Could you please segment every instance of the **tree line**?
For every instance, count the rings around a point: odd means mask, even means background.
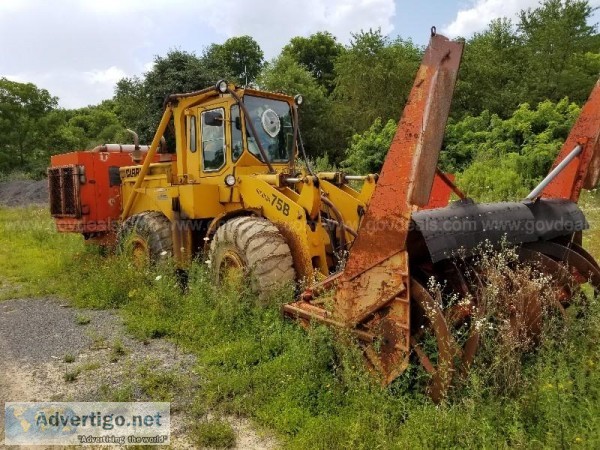
[[[130,128],[138,132],[143,142],[150,142],[161,115],[164,98],[171,93],[203,89],[222,77],[238,84],[291,94],[302,93],[305,99],[300,114],[302,136],[309,156],[322,165],[336,166],[352,172],[378,171],[414,79],[424,49],[405,38],[384,36],[378,29],[356,32],[345,46],[327,31],[290,39],[274,60],[266,61],[258,43],[250,36],[233,37],[220,44],[212,44],[199,54],[176,49],[155,58],[153,67],[141,77],[124,78],[117,83],[114,96],[97,105],[73,110],[59,109],[56,97],[34,85],[0,79],[0,133],[4,138],[0,145],[0,172],[20,171],[42,173],[51,154],[130,139],[123,130]],[[533,183],[545,173],[600,73],[600,36],[591,20],[595,10],[587,0],[543,0],[538,7],[522,10],[515,21],[505,18],[493,20],[485,30],[467,39],[442,155],[443,168],[458,174],[459,182],[471,195],[484,198],[488,191],[505,199],[520,195],[519,186]],[[483,187],[491,183],[506,188]]]

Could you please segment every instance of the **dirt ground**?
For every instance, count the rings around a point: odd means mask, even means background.
[[[26,180],[0,181],[0,205],[5,206],[23,206],[35,204],[44,204],[48,203],[48,181],[46,179],[38,181]]]
[[[170,342],[160,339],[143,342],[132,339],[127,333],[120,317],[113,312],[73,309],[55,299],[20,299],[0,302],[0,404],[10,401],[106,401],[106,393],[118,390],[140,374],[138,367],[147,367],[153,373],[181,374],[187,384],[171,404],[172,413],[171,446],[177,449],[194,448],[187,436],[190,420],[186,413],[187,401],[193,397],[191,390],[197,389],[201,375],[195,372],[195,357],[183,352]],[[237,449],[268,449],[277,447],[275,439],[256,432],[248,420],[230,416],[229,421],[236,433]],[[4,438],[4,407],[0,411],[1,444]],[[75,370],[79,372],[75,380],[67,381],[66,374]],[[123,349],[115,362],[115,346]]]

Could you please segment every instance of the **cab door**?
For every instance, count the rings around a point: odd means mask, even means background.
[[[228,115],[227,104],[217,104],[209,107],[201,108],[199,112],[200,135],[199,136],[200,169],[203,177],[221,175],[227,168],[230,156],[226,138],[228,130],[229,119]]]

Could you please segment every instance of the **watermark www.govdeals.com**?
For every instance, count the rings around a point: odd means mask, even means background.
[[[170,403],[156,402],[39,402],[7,402],[5,406],[5,445],[168,445],[170,441]]]

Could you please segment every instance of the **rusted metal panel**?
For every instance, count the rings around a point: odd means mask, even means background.
[[[80,168],[75,164],[65,165],[52,167],[47,170],[49,190],[49,201],[51,214],[53,218],[81,218],[80,181]]]
[[[412,205],[425,206],[429,201],[443,139],[459,67],[463,44],[449,41],[445,42],[434,38],[430,44],[432,58],[434,63],[441,59],[432,76],[430,80],[429,92],[425,99],[423,106],[420,138],[413,143],[410,138],[405,141],[405,145],[416,145],[414,152],[413,167],[409,179],[410,185],[409,200]]]
[[[453,192],[452,187],[444,180],[446,180],[454,186],[452,182],[453,176],[444,174],[445,179],[440,176],[436,175],[432,188],[428,204],[420,209],[433,209],[440,208],[444,207],[448,205]]]
[[[549,242],[540,241],[533,243],[527,244],[527,248],[534,250],[563,262],[579,279],[582,284],[589,281],[594,288],[600,289],[600,270],[595,263],[588,260],[582,255],[571,249],[555,242]]]
[[[578,118],[553,165],[555,168],[578,145],[583,145],[583,151],[555,178],[545,188],[542,193],[542,197],[570,199],[577,202],[582,188],[593,189],[598,183],[600,175],[600,79],[592,91]]]
[[[407,257],[393,258],[399,253],[406,251],[406,240],[412,212],[417,204],[423,206],[427,204],[433,182],[445,124],[462,53],[463,43],[451,41],[441,35],[433,35],[426,51],[394,138],[385,160],[378,182],[362,222],[336,293],[336,306],[343,321],[357,322],[365,318],[392,298],[394,292],[399,293],[407,289],[408,271]],[[382,282],[381,264],[389,276],[384,282],[385,289],[372,289],[376,284]],[[369,280],[369,272],[374,273],[374,280]]]
[[[407,290],[395,298],[384,307],[377,311],[363,326],[377,337],[377,342],[365,348],[365,355],[369,363],[381,375],[383,384],[389,384],[403,372],[409,364],[410,348],[410,286]]]
[[[365,354],[372,368],[380,373],[385,384],[389,383],[404,371],[408,364],[410,352],[410,311],[411,287],[406,242],[413,211],[429,203],[437,168],[437,163],[464,44],[451,41],[444,37],[433,34],[425,54],[374,191],[354,242],[344,271],[338,280],[334,298],[334,313],[336,320],[348,326],[359,328],[376,335],[379,340],[377,345],[370,344],[365,347]]]
[[[370,267],[365,267],[365,270],[350,280],[344,279],[343,274],[338,284],[335,297],[336,315],[347,324],[356,325],[372,312],[383,306],[408,289],[404,282],[408,276],[408,254],[404,252],[399,252],[389,258]]]
[[[389,384],[407,368],[411,351],[411,286],[407,246],[407,238],[413,212],[429,203],[437,168],[437,162],[464,44],[451,41],[434,33],[425,54],[374,191],[352,247],[344,271],[305,291],[297,302],[283,307],[284,314],[295,317],[305,324],[312,320],[352,330],[361,339],[366,357],[371,367],[381,375],[383,384]],[[332,311],[325,309],[319,296],[334,288]],[[437,176],[444,195],[443,204],[447,203],[453,184]],[[441,345],[442,351],[451,345],[444,341]],[[365,337],[375,336],[376,342],[369,342]],[[329,293],[328,302],[332,300]]]

